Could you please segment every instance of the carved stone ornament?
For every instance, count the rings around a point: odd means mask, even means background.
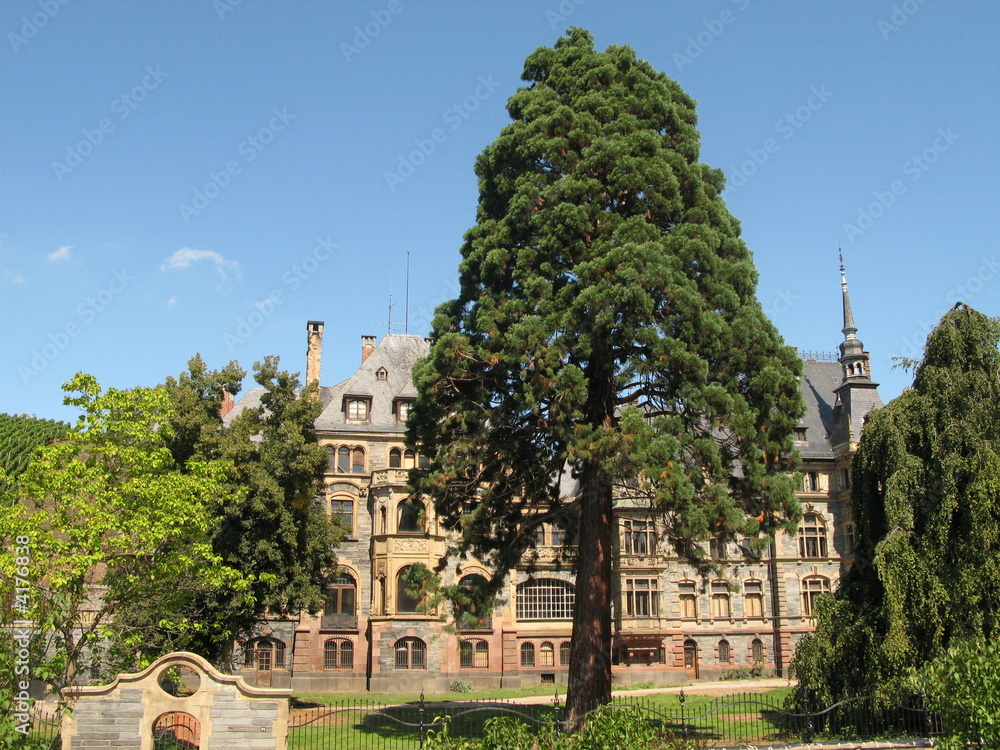
[[[427,540],[418,538],[413,539],[396,539],[393,545],[394,551],[412,553],[427,552]]]

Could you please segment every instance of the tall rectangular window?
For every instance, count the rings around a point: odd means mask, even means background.
[[[650,617],[657,617],[659,613],[659,595],[657,578],[630,578],[624,580],[625,608],[626,616],[639,618]]]
[[[730,605],[730,596],[728,586],[725,582],[713,582],[711,585],[711,614],[713,618],[729,618],[731,610]]]
[[[624,529],[624,554],[647,555],[655,553],[655,531],[652,522],[632,519],[627,519],[622,522]]]
[[[683,582],[679,584],[679,594],[680,616],[685,619],[693,619],[697,618],[697,600],[696,587],[695,583],[687,582]]]
[[[761,581],[751,580],[744,583],[744,616],[748,618],[756,618],[763,617],[763,585]]]

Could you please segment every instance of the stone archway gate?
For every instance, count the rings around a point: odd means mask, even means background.
[[[154,750],[154,727],[181,727],[168,731],[183,732],[183,746],[203,750],[287,750],[289,690],[252,687],[242,677],[222,674],[201,657],[193,653],[176,652],[160,658],[142,672],[120,675],[108,685],[79,687],[65,691],[64,696],[72,705],[72,712],[64,712],[62,728],[62,750]],[[185,675],[183,689],[177,689],[177,675]]]

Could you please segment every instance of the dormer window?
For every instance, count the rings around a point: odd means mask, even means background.
[[[384,367],[380,367],[376,372],[376,380],[382,382],[388,382],[388,371]]]
[[[397,422],[403,423],[405,424],[414,402],[411,400],[396,400],[396,412]]]
[[[368,399],[348,397],[345,402],[345,413],[347,421],[358,422],[365,422],[369,420],[370,406],[370,402]]]
[[[802,426],[793,428],[794,440],[798,442],[807,442],[807,428]]]

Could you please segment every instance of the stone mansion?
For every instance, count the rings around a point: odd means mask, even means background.
[[[449,611],[421,612],[401,579],[407,567],[421,562],[432,570],[445,550],[446,537],[432,509],[406,494],[408,470],[420,464],[421,456],[405,444],[405,422],[416,393],[411,377],[412,364],[429,351],[421,336],[388,334],[380,342],[373,336],[361,336],[360,365],[351,377],[336,385],[319,387],[323,409],[314,426],[329,458],[322,501],[330,514],[339,514],[349,533],[338,549],[339,567],[328,588],[325,611],[293,620],[272,620],[242,650],[243,676],[257,685],[290,686],[297,690],[446,691],[454,680],[465,680],[477,687],[517,687],[566,681],[575,590],[571,571],[559,563],[567,533],[557,525],[546,525],[534,538],[539,557],[533,572],[514,570],[494,614],[471,629],[454,630]],[[839,354],[805,359],[800,384],[807,411],[795,433],[803,482],[798,495],[805,513],[796,535],[780,535],[760,561],[747,560],[735,545],[730,549],[710,546],[713,557],[727,559],[725,579],[703,579],[659,539],[655,514],[623,505],[617,508],[618,546],[614,569],[613,670],[616,684],[681,682],[694,678],[717,678],[733,670],[759,666],[767,673],[786,674],[798,637],[812,629],[815,598],[832,590],[853,559],[850,466],[867,413],[881,404],[862,343],[857,338],[846,283],[842,280],[844,324]],[[323,322],[307,323],[307,382],[320,381]],[[446,584],[488,575],[486,568],[465,560],[446,569]],[[261,388],[250,389],[229,414],[260,405]]]

